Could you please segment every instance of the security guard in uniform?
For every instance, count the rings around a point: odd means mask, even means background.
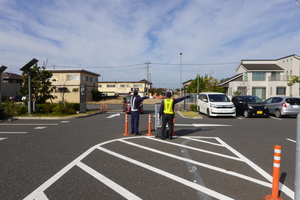
[[[139,132],[139,110],[140,105],[144,99],[150,98],[148,97],[140,97],[138,96],[138,92],[135,90],[133,94],[133,96],[131,96],[130,104],[131,106],[131,134],[138,135],[142,135]]]
[[[174,110],[174,106],[175,104],[184,100],[190,97],[189,95],[184,97],[175,99],[171,98],[172,95],[171,92],[166,92],[166,99],[163,100],[161,104],[159,113],[162,118],[161,138],[162,139],[166,139],[167,137],[170,139],[172,139],[173,126],[173,120],[175,115]],[[169,130],[169,135],[166,135],[166,124],[168,124]]]

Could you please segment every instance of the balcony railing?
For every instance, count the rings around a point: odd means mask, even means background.
[[[289,76],[284,75],[282,76],[270,76],[268,77],[268,81],[288,81],[289,80]]]

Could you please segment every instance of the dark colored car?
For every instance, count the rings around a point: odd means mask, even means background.
[[[299,112],[300,114],[300,98],[294,97],[289,97],[280,96],[276,97],[272,97],[265,100],[266,105],[270,112],[270,114],[274,114],[275,116],[279,118],[283,116],[296,116]]]
[[[12,97],[11,95],[9,99],[17,102],[21,102],[23,99],[22,100],[23,96],[21,95],[13,95]]]
[[[236,113],[239,114],[240,114],[247,118],[253,116],[262,116],[269,117],[269,111],[267,107],[265,105],[264,101],[260,99],[260,98],[256,96],[246,95],[237,95],[239,96],[234,96],[232,99],[232,101],[236,108]]]
[[[124,96],[123,105],[123,112],[127,113],[125,114],[130,114],[131,112],[131,106],[130,104],[131,96],[126,96],[125,98]],[[141,115],[144,111],[142,102],[139,106],[139,113],[141,113]]]

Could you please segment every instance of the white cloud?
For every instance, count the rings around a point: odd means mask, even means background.
[[[0,3],[0,63],[8,66],[10,71],[20,73],[19,69],[34,57],[40,60],[40,65],[49,58],[48,67],[68,66],[84,68],[102,75],[101,80],[136,80],[146,79],[146,61],[152,63],[150,67],[151,79],[155,87],[179,88],[180,78],[180,54],[182,51],[182,81],[195,78],[197,73],[202,75],[209,74],[219,79],[225,78],[234,75],[237,64],[241,59],[275,59],[299,52],[298,37],[300,31],[299,20],[300,10],[293,1],[278,0],[274,1],[262,1],[258,0],[246,1],[239,1],[229,0],[225,1],[213,0],[209,1],[185,0],[155,0],[151,1],[125,0],[113,0],[109,1],[99,0],[64,0],[43,1],[35,0],[27,1],[3,0]],[[218,64],[216,63],[234,63],[232,64]],[[163,65],[167,63],[175,65]]]

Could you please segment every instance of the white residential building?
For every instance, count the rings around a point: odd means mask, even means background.
[[[273,60],[242,60],[236,69],[237,74],[225,81],[218,85],[225,88],[225,93],[230,97],[234,96],[234,92],[238,91],[242,94],[249,95],[255,95],[263,99],[266,99],[273,96],[289,96],[298,97],[300,96],[299,83],[296,83],[290,86],[287,84],[292,75],[300,77],[300,57],[294,54],[285,57]]]

